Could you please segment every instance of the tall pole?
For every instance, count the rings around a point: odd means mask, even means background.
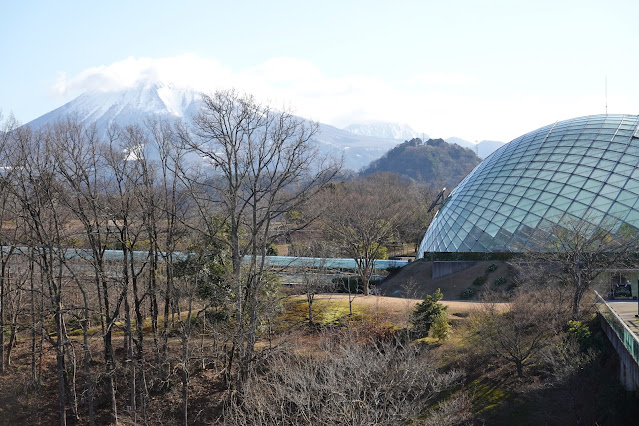
[[[605,112],[606,116],[608,115],[607,110],[607,74],[605,77]]]

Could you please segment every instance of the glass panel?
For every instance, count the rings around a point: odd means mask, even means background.
[[[493,223],[490,223],[486,228],[485,232],[492,237],[494,237],[497,233],[499,231],[500,227]]]
[[[588,209],[590,207],[582,203],[575,201],[570,206],[567,210],[569,212],[574,215],[578,217],[583,217],[583,216]]]
[[[529,213],[522,222],[526,224],[526,225],[532,228],[535,228],[539,223],[541,219],[541,217],[531,213]]]
[[[622,190],[624,191],[621,191],[617,198],[617,202],[619,202],[632,205],[638,199],[637,195],[626,190]]]
[[[542,204],[540,203],[536,203],[536,204],[532,206],[529,210],[530,212],[543,217],[547,211],[549,207],[550,206]]]
[[[620,192],[620,188],[607,184],[605,184],[602,188],[599,195],[603,195],[611,199],[616,199],[618,195]]]
[[[583,188],[593,192],[599,192],[599,191],[603,185],[603,183],[595,180],[589,180],[584,184]]]
[[[552,205],[552,203],[556,197],[556,195],[552,193],[545,192],[540,195],[540,196],[537,201],[541,203],[544,203],[548,205]]]
[[[609,215],[612,215],[619,219],[624,219],[625,215],[626,216],[630,209],[622,204],[618,203],[614,203],[610,208],[608,212]]]
[[[559,193],[562,188],[562,184],[557,182],[551,182],[546,186],[545,190],[546,192],[555,193]]]
[[[597,196],[593,201],[591,204],[591,207],[595,208],[603,212],[607,212],[610,207],[613,201],[609,199],[601,196]]]

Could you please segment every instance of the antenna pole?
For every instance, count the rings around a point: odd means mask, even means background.
[[[607,110],[607,74],[605,77],[605,112],[606,116],[608,115]]]

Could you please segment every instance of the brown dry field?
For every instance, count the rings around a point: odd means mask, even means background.
[[[423,301],[422,299],[413,299],[373,295],[366,296],[358,295],[353,299],[353,309],[364,308],[368,310],[378,308],[391,315],[404,314],[408,309],[412,310],[415,305]],[[465,301],[449,301],[443,300],[439,302],[447,306],[450,314],[459,313],[470,313],[479,309],[486,304],[481,302]],[[340,301],[348,304],[348,294],[320,294],[315,296],[315,301],[323,300]],[[510,305],[507,303],[495,303],[501,309],[505,309]]]

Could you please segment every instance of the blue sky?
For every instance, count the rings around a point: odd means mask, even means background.
[[[11,112],[23,123],[62,105],[87,89],[114,90],[129,86],[148,75],[178,85],[188,85],[208,91],[232,86],[278,104],[290,105],[301,115],[339,126],[375,119],[403,123],[435,137],[459,136],[471,140],[493,139],[507,141],[543,125],[576,116],[605,112],[605,78],[608,82],[608,112],[639,114],[639,58],[637,54],[639,2],[622,0],[594,1],[427,1],[333,1],[311,2],[291,1],[127,1],[89,2],[63,1],[7,1],[0,6],[3,22],[0,32],[3,47],[0,71],[0,108],[5,116]]]

